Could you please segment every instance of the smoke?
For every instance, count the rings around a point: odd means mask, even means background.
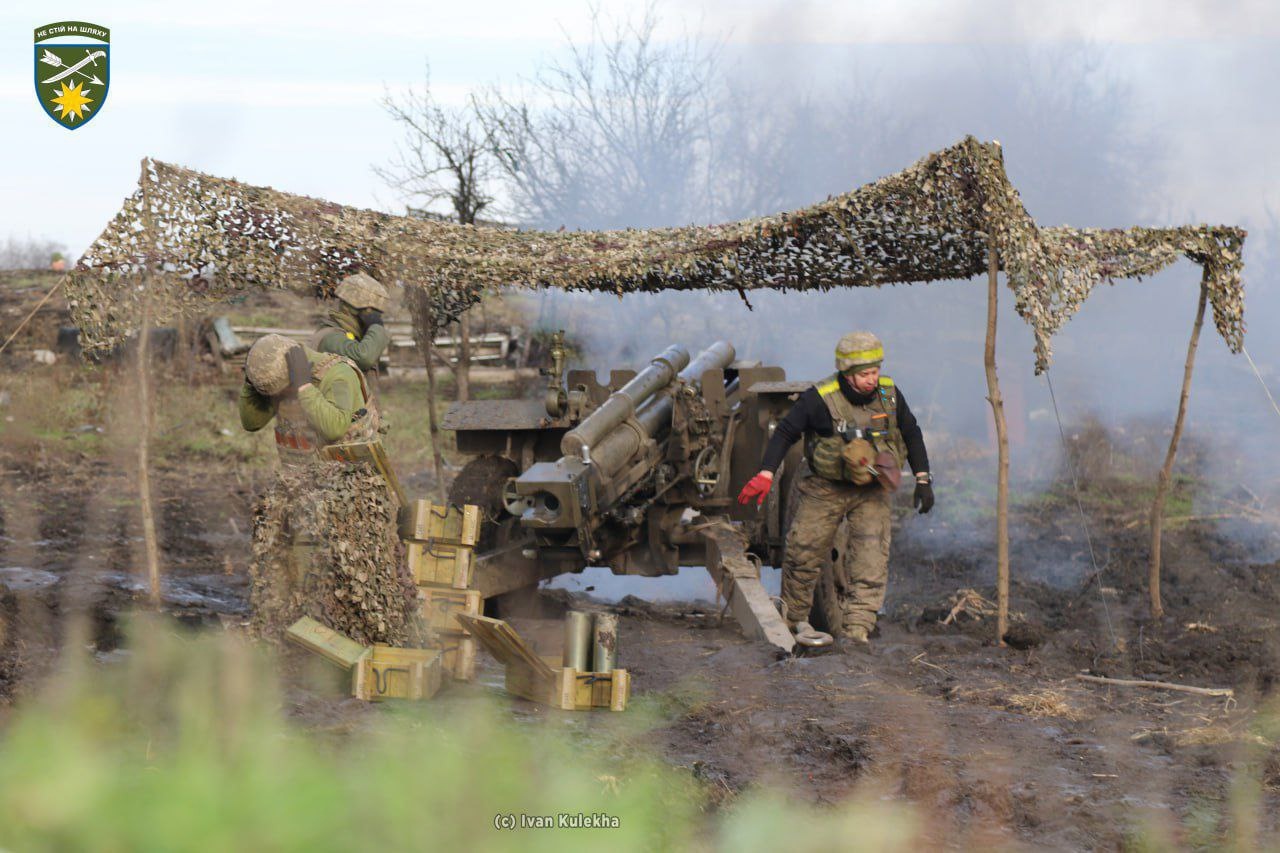
[[[740,46],[726,52],[709,112],[708,185],[699,180],[661,187],[664,199],[684,196],[703,221],[721,221],[803,206],[897,170],[968,133],[1002,142],[1009,174],[1037,222],[1085,226],[1170,225],[1209,219],[1251,228],[1246,250],[1247,320],[1261,331],[1277,313],[1278,196],[1246,175],[1275,166],[1276,155],[1258,147],[1214,148],[1223,135],[1224,108],[1205,94],[1222,91],[1232,106],[1233,137],[1262,132],[1274,118],[1262,104],[1272,57],[1223,62],[1220,44],[1181,42],[1120,46],[1072,42],[968,45]],[[783,365],[791,378],[815,379],[830,373],[834,341],[851,328],[873,329],[886,341],[886,364],[925,427],[934,472],[943,482],[963,465],[953,454],[973,443],[993,447],[982,360],[986,305],[985,281],[969,281],[808,293],[749,292],[753,311],[734,295],[686,293],[614,297],[550,294],[546,325],[568,329],[586,346],[583,364],[600,370],[637,363],[675,341],[695,350],[721,338],[733,341],[741,357]],[[1030,327],[1013,312],[1011,294],[1001,286],[998,362],[1013,438],[1014,482],[1063,476],[1061,438],[1047,383],[1051,378],[1066,431],[1093,418],[1119,429],[1154,423],[1156,436],[1172,425],[1199,285],[1199,269],[1185,260],[1151,279],[1100,286],[1055,340],[1055,360],[1048,378],[1034,376]],[[1279,460],[1271,445],[1277,418],[1243,357],[1230,354],[1206,317],[1186,433],[1232,461],[1231,483],[1210,483],[1214,488],[1240,485],[1275,501]],[[1246,342],[1273,389],[1280,394],[1280,346],[1255,333]],[[602,220],[562,218],[570,229],[629,223],[623,209]],[[1172,88],[1192,81],[1205,109],[1189,108]],[[1163,460],[1163,439],[1150,447],[1152,471]]]

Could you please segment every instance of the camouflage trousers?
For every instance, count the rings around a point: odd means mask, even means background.
[[[835,482],[809,474],[799,481],[797,508],[787,534],[782,573],[781,597],[786,605],[788,625],[809,620],[816,587],[824,567],[830,562],[834,575],[834,586],[844,624],[835,632],[843,635],[853,626],[872,629],[885,596],[891,535],[889,492],[878,485],[860,486]],[[836,542],[843,521],[844,527],[840,541]]]

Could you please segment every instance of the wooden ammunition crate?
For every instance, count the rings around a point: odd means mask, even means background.
[[[474,551],[470,546],[466,546],[443,543],[438,540],[430,541],[406,540],[408,566],[417,584],[441,585],[458,589],[465,589],[471,585],[474,562]]]
[[[480,507],[468,504],[462,507],[436,505],[424,500],[413,500],[409,505],[401,520],[400,534],[402,539],[469,547],[474,547],[478,541],[481,517]]]
[[[455,680],[470,681],[475,678],[476,660],[476,641],[474,637],[456,634],[452,636],[440,636],[438,649],[441,655],[443,672]]]
[[[443,674],[442,653],[437,649],[398,648],[375,644],[369,656],[364,657],[352,672],[352,696],[369,701],[380,701],[393,698],[400,699],[420,700],[432,698],[440,690]]]
[[[304,617],[286,629],[287,638],[351,673],[351,694],[368,702],[394,698],[419,700],[431,698],[440,688],[445,667],[445,656],[441,649],[396,648],[380,644],[364,646],[309,617]],[[456,649],[451,665],[458,666],[458,653]]]
[[[436,635],[465,635],[469,633],[467,627],[457,619],[461,615],[480,615],[483,600],[479,591],[471,589],[455,589],[448,587],[427,585],[418,587],[418,599],[420,604],[422,618]]]
[[[605,708],[614,711],[624,711],[630,694],[630,676],[626,669],[617,669],[607,672],[586,672],[555,665],[555,659],[538,657],[506,621],[480,616],[460,615],[459,619],[485,647],[505,668],[505,685],[508,692],[541,704],[564,710],[586,710]]]

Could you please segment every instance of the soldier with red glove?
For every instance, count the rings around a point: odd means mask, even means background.
[[[809,624],[814,592],[824,563],[832,552],[841,522],[845,520],[847,540],[840,545],[834,580],[844,624],[833,627],[835,634],[866,644],[884,600],[891,534],[890,505],[892,490],[899,485],[903,464],[909,464],[915,476],[914,504],[919,513],[929,512],[934,502],[926,450],[921,429],[894,381],[879,372],[885,353],[880,339],[870,332],[853,332],[841,338],[836,349],[836,373],[803,392],[789,413],[778,424],[766,448],[761,470],[742,489],[738,502],[763,504],[772,486],[774,474],[791,445],[803,436],[809,471],[799,480],[797,509],[787,535],[782,584],[786,620],[801,644],[817,645],[823,636]]]

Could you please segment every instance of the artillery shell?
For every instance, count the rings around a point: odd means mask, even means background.
[[[592,625],[591,614],[579,611],[569,611],[566,615],[564,626],[564,639],[563,666],[583,672],[590,672],[590,657],[592,637]]]
[[[596,613],[594,617],[593,642],[593,672],[607,672],[612,670],[616,667],[617,657],[617,636],[618,618],[615,614],[607,613]]]

